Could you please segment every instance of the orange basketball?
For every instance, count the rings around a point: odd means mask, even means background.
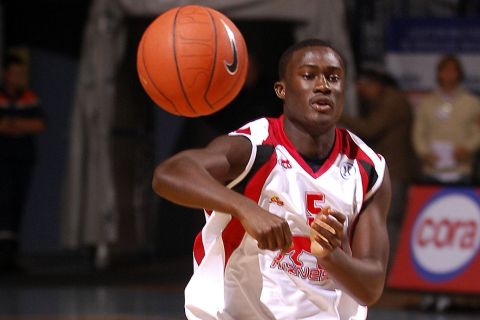
[[[248,67],[248,54],[244,38],[235,25],[224,15],[217,11],[207,7],[195,5],[190,5],[170,9],[155,19],[144,32],[138,47],[137,56],[137,69],[141,84],[152,100],[159,106],[172,114],[190,117],[196,117],[211,114],[223,108],[235,98],[241,89],[245,81]]]

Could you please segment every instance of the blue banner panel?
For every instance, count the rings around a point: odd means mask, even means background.
[[[387,42],[387,47],[388,51],[393,52],[425,53],[480,53],[480,19],[476,18],[402,18],[400,19],[394,19],[390,25],[389,36]]]

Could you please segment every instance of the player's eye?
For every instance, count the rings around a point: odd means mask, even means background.
[[[311,73],[303,73],[302,76],[303,79],[307,80],[311,80],[315,78],[315,75]]]
[[[339,79],[341,79],[339,75],[335,74],[331,74],[330,76],[329,74],[327,78],[329,82],[337,82],[341,80]]]

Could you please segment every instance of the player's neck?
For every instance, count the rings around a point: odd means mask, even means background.
[[[292,124],[287,121],[284,125],[284,129],[285,133],[297,151],[304,156],[311,158],[322,159],[327,158],[333,146],[335,139],[335,127],[331,128],[326,132],[322,134],[317,135],[313,135],[305,131],[300,129],[296,125]]]

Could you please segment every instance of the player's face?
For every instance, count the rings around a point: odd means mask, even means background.
[[[309,133],[314,135],[323,134],[332,129],[338,121],[343,110],[344,101],[345,71],[340,58],[335,51],[327,47],[317,46],[303,48],[294,52],[286,68],[285,79],[276,83],[275,88],[277,95],[284,100],[284,114],[287,119],[295,124],[300,125]]]

